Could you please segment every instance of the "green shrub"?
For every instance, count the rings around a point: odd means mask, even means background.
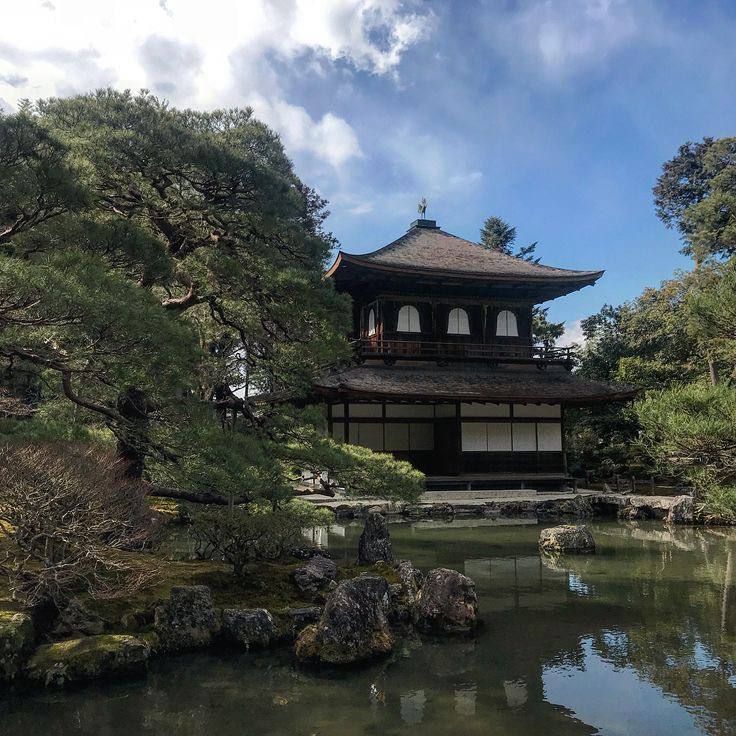
[[[692,484],[696,491],[698,506],[702,514],[736,521],[736,388],[723,384],[715,386],[691,384],[649,394],[636,408],[642,427],[642,443],[656,461],[665,469]]]
[[[255,561],[276,559],[304,541],[303,530],[316,526],[329,526],[333,518],[329,510],[317,508],[306,502],[295,500],[275,510],[269,507],[257,506],[227,508],[221,507],[198,512],[189,531],[195,543],[195,552],[200,559],[220,559],[231,564],[236,575],[241,575],[246,564]]]

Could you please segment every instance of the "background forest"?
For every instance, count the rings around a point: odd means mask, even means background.
[[[657,215],[666,227],[676,229],[683,243],[682,252],[693,259],[692,269],[645,291],[634,301],[615,307],[607,305],[581,323],[586,342],[581,352],[579,371],[588,377],[632,384],[643,389],[640,399],[632,406],[609,406],[598,409],[579,410],[568,426],[575,469],[610,477],[613,473],[669,475],[694,487],[706,516],[736,519],[736,252],[736,138],[705,139],[699,143],[685,143],[671,160],[666,162],[653,190]]]

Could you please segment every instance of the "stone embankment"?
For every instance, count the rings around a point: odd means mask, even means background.
[[[138,615],[123,613],[113,625],[115,630],[103,633],[106,624],[79,601],[73,599],[44,633],[37,632],[29,614],[0,611],[0,687],[14,685],[59,689],[108,678],[144,673],[152,657],[217,647],[234,652],[291,644],[300,662],[335,665],[353,664],[390,654],[401,636],[417,631],[441,635],[471,632],[477,622],[477,601],[474,582],[457,571],[439,568],[424,575],[408,561],[393,561],[388,525],[380,514],[369,515],[360,544],[359,562],[364,571],[337,582],[342,571],[321,549],[299,549],[296,558],[307,561],[291,572],[292,601],[312,601],[315,605],[275,609],[217,606],[209,585],[173,585],[165,599],[156,601]]]
[[[556,518],[616,517],[627,520],[655,519],[677,524],[688,524],[694,521],[693,499],[689,496],[648,496],[586,491],[551,494],[526,491],[501,493],[487,492],[466,493],[450,491],[445,493],[426,494],[416,504],[399,504],[381,500],[326,499],[313,501],[318,505],[332,510],[338,518],[362,518],[373,511],[390,517],[412,520],[425,518],[470,517],[500,518],[521,517]]]

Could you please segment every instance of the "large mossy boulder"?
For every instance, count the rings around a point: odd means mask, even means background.
[[[192,586],[180,586],[172,588],[169,600],[163,605],[156,608],[154,618],[154,630],[158,637],[159,647],[162,651],[177,651],[190,650],[208,646],[219,632],[220,626],[220,618],[214,606],[210,590],[207,586],[196,585]]]
[[[560,553],[585,554],[595,552],[595,541],[590,531],[586,525],[561,525],[542,530],[539,539],[539,547],[546,552],[556,554]]]
[[[257,609],[224,609],[222,613],[222,624],[221,633],[225,641],[236,644],[246,649],[267,647],[278,638],[278,629],[274,617],[265,609],[259,608]]]
[[[318,622],[303,629],[296,640],[295,653],[300,660],[339,665],[357,663],[389,654],[395,645],[394,637],[389,625],[388,615],[390,603],[388,582],[383,577],[363,575],[357,578],[341,582],[328,597],[322,614]]]
[[[0,611],[0,682],[11,682],[15,679],[28,652],[33,649],[34,637],[34,627],[30,614],[8,611]]]
[[[364,525],[364,528],[359,540],[357,561],[359,565],[372,565],[378,562],[385,562],[389,563],[393,561],[393,555],[388,526],[385,518],[379,512],[368,512]]]
[[[150,654],[150,647],[146,642],[134,636],[126,635],[110,634],[67,640],[39,647],[27,663],[25,670],[26,676],[32,683],[46,687],[57,688],[78,683],[110,677],[137,674],[145,671]]]
[[[474,581],[455,570],[438,568],[427,573],[422,586],[417,595],[413,616],[415,627],[426,633],[438,633],[449,634],[470,632],[477,624],[477,598]]]
[[[302,593],[313,593],[325,588],[337,578],[337,566],[331,559],[321,556],[313,556],[304,566],[296,569],[293,574],[294,580],[297,586]]]

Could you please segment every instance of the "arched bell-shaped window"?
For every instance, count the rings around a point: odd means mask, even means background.
[[[513,337],[518,337],[518,329],[516,316],[512,311],[506,310],[502,310],[497,317],[496,336]]]
[[[397,323],[397,331],[402,332],[406,332],[417,333],[421,332],[419,312],[415,306],[409,305],[405,305],[400,308]]]
[[[450,335],[470,335],[469,320],[466,310],[462,308],[454,308],[449,312],[447,334]]]
[[[367,324],[367,333],[370,337],[376,333],[376,328],[375,311],[371,308],[368,313]]]

